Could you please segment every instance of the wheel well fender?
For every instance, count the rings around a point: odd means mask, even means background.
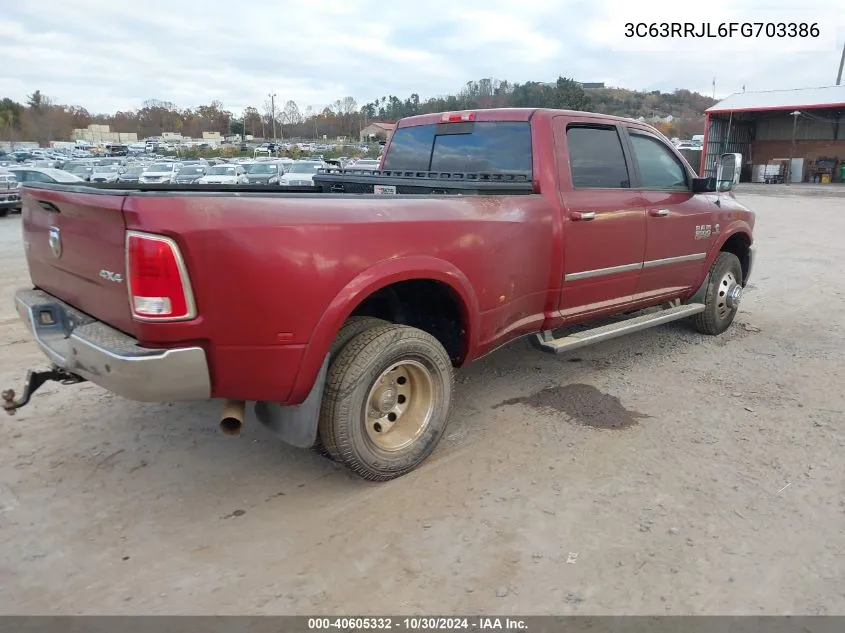
[[[307,396],[337,333],[343,324],[366,299],[376,293],[400,282],[419,280],[428,280],[441,283],[448,287],[454,295],[464,331],[464,353],[469,354],[476,344],[477,322],[479,311],[478,299],[469,280],[463,272],[452,263],[434,257],[420,256],[383,260],[360,273],[338,292],[325,310],[310,337],[288,404],[296,404]]]
[[[750,265],[749,254],[749,250],[752,243],[752,238],[749,230],[740,225],[732,228],[723,234],[709,261],[708,269],[717,256],[719,252],[730,252],[737,256],[741,266],[744,286],[748,276]]]

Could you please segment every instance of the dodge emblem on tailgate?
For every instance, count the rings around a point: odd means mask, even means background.
[[[59,227],[50,227],[49,232],[49,237],[48,239],[50,248],[53,254],[56,258],[60,258],[62,254],[62,247],[60,231]]]

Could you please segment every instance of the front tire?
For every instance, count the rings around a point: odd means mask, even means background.
[[[445,349],[433,336],[416,328],[390,324],[369,329],[355,336],[340,352],[330,368],[326,383],[318,431],[328,447],[332,444],[343,464],[362,478],[375,481],[386,481],[408,473],[425,460],[435,448],[446,427],[454,381],[451,361]]]
[[[709,280],[704,300],[705,310],[691,317],[693,325],[701,334],[716,335],[723,333],[731,325],[738,310],[738,306],[742,295],[742,270],[739,260],[734,254],[726,252],[720,252],[710,269]]]

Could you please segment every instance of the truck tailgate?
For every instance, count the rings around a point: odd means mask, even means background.
[[[131,316],[125,276],[125,225],[122,208],[125,197],[122,192],[98,191],[80,192],[78,187],[52,185],[48,188],[26,186],[23,191],[23,238],[32,282],[37,287],[61,299],[77,309],[129,334],[135,334],[136,325]]]

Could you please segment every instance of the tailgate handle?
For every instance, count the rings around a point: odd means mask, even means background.
[[[47,201],[39,200],[39,205],[45,210],[49,212],[56,213],[60,213],[60,209],[52,203]]]

